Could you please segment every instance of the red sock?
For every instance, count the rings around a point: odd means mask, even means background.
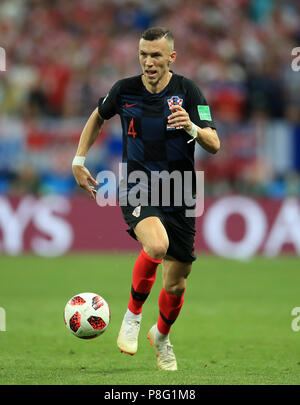
[[[161,260],[157,260],[152,258],[142,250],[136,261],[133,270],[131,293],[128,308],[132,313],[138,314],[142,312],[142,307],[148,296],[154,283],[156,275],[157,265],[163,261]]]
[[[159,332],[166,335],[169,334],[172,324],[174,323],[178,316],[182,307],[184,300],[184,291],[181,296],[177,296],[169,293],[162,287],[159,298],[159,317],[157,323],[157,327]]]

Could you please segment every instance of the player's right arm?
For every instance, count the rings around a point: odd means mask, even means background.
[[[92,113],[89,118],[81,134],[75,158],[73,162],[72,167],[73,174],[78,185],[87,191],[91,198],[94,199],[96,198],[96,191],[94,187],[99,185],[95,179],[92,176],[87,168],[83,164],[87,153],[97,138],[100,132],[104,122],[104,119],[100,115],[97,107]]]
[[[86,154],[97,138],[105,120],[107,120],[114,116],[118,111],[118,104],[117,100],[121,81],[117,81],[114,85],[106,96],[107,97],[100,97],[97,108],[93,112],[89,118],[82,132],[79,142],[78,148],[72,166],[74,176],[79,186],[86,189],[92,199],[96,199],[96,191],[94,187],[99,185],[91,175],[87,168],[83,165]]]

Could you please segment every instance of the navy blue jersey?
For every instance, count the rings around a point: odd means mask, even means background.
[[[171,180],[171,199],[167,207],[160,199],[157,205],[161,206],[166,212],[185,208],[186,206],[183,195],[185,191],[195,198],[195,188],[194,155],[195,141],[188,143],[191,138],[183,128],[168,128],[167,117],[171,114],[170,106],[176,104],[182,106],[189,114],[191,121],[201,128],[207,127],[216,128],[211,118],[208,105],[201,91],[193,81],[182,76],[173,73],[168,85],[159,93],[155,94],[150,93],[143,84],[141,75],[119,80],[113,86],[106,97],[100,97],[98,105],[98,112],[106,121],[116,114],[120,115],[122,125],[123,149],[122,162],[126,164],[126,173],[127,179],[132,172],[141,171],[147,175],[149,182],[145,184],[137,181],[129,182],[123,191],[127,195],[135,184],[140,184],[141,189],[148,194],[148,204],[152,203],[151,194],[150,179],[153,180],[153,173],[171,173],[178,170],[183,176],[184,172],[191,173],[193,184],[181,183],[182,203],[178,203],[178,198],[174,203],[174,186]],[[179,193],[177,187],[175,193]]]

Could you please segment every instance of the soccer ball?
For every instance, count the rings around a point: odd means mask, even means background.
[[[110,313],[110,309],[106,301],[99,295],[94,293],[87,292],[78,294],[72,297],[67,303],[64,310],[64,321],[67,328],[76,336],[83,339],[92,339],[102,334],[107,328],[109,324],[111,315]]]

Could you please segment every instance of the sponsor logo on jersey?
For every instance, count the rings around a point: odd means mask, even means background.
[[[109,94],[109,92],[104,98],[102,102],[103,105],[106,100]]]

